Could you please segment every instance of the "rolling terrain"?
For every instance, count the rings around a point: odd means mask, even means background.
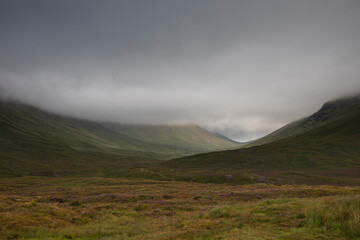
[[[205,131],[196,126],[167,126],[111,125],[74,119],[50,114],[22,104],[1,103],[0,132],[0,172],[1,176],[28,175],[41,175],[43,176],[0,177],[0,239],[183,239],[339,239],[360,239],[359,227],[360,135],[360,106],[355,104],[346,110],[348,103],[338,105],[339,100],[325,105],[319,111],[295,127],[292,123],[280,134],[260,145],[230,150],[199,154],[165,161],[171,156],[185,154],[189,151],[195,151],[203,144],[197,134],[205,134],[203,139],[211,142],[211,147],[216,147],[214,138]],[[235,143],[230,141],[229,148]],[[116,175],[121,178],[109,178]]]
[[[119,133],[141,141],[154,143],[155,144],[166,147],[184,149],[189,154],[193,154],[197,152],[214,151],[222,149],[236,148],[240,147],[240,143],[231,140],[223,136],[209,132],[202,128],[196,125],[135,125],[111,123],[103,123],[104,126],[114,131]]]
[[[360,97],[353,97],[325,103],[319,111],[308,117],[289,124],[271,134],[244,147],[240,144],[218,135],[209,132],[195,125],[173,126],[134,125],[85,121],[51,114],[23,104],[1,102],[0,133],[0,142],[2,147],[0,153],[0,176],[31,175],[60,176],[70,176],[79,175],[146,178],[161,180],[175,180],[205,182],[245,184],[256,182],[291,183],[354,185],[360,177]],[[221,149],[233,149],[224,151]]]
[[[0,176],[29,175],[52,175],[56,174],[67,175],[79,174],[102,175],[110,169],[121,169],[139,164],[151,164],[178,156],[220,149],[229,149],[234,147],[236,143],[206,131],[196,126],[159,127],[159,129],[176,129],[176,131],[164,132],[162,136],[167,140],[167,144],[151,139],[151,135],[147,134],[147,138],[134,137],[113,130],[100,123],[55,115],[24,104],[1,101],[0,106],[0,167]],[[182,145],[176,146],[178,139],[182,139]],[[154,125],[153,130],[154,135],[157,131]],[[213,146],[202,142],[212,142]],[[132,131],[136,131],[136,127],[132,127]],[[171,143],[172,138],[177,139]],[[191,138],[196,134],[197,138]]]
[[[201,154],[175,159],[166,162],[163,171],[172,171],[171,176],[187,176],[183,179],[199,181],[224,182],[240,182],[265,181],[265,177],[272,182],[280,182],[325,183],[341,183],[346,184],[347,178],[353,177],[353,184],[355,184],[354,179],[360,179],[360,102],[358,97],[343,99],[326,103],[318,112],[305,119],[290,124],[264,138],[263,142],[257,140],[258,145],[245,148]]]
[[[210,167],[221,167],[230,168],[235,167],[240,168],[275,168],[279,169],[310,168],[323,167],[321,168],[348,166],[360,166],[360,108],[335,120],[300,134],[269,143],[248,148],[195,155],[169,161],[167,165],[188,163],[190,168],[200,165]]]

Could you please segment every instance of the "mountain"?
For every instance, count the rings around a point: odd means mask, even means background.
[[[272,142],[292,136],[304,133],[314,128],[318,127],[346,114],[351,112],[356,109],[360,107],[360,95],[356,96],[339,99],[325,103],[320,110],[308,117],[290,123],[279,129],[260,139],[250,143],[244,147],[248,147],[260,145]]]
[[[111,130],[138,140],[146,142],[150,142],[161,146],[185,150],[186,154],[190,154],[235,148],[240,146],[241,144],[216,133],[212,133],[196,125],[135,125],[112,123],[103,123],[102,125],[110,129]]]
[[[351,171],[360,179],[359,171],[360,165],[360,106],[358,97],[353,98],[343,99],[326,103],[319,111],[309,117],[288,125],[286,128],[281,129],[266,137],[265,141],[260,145],[233,150],[201,154],[175,159],[169,161],[165,163],[166,168],[178,171],[178,173],[185,173],[191,180],[191,173],[199,175],[231,172],[234,176],[237,174],[249,176],[247,170],[253,173],[275,177],[276,175],[276,179],[284,178],[292,172],[297,170],[296,174],[309,177],[309,173],[313,179],[316,174],[316,178],[324,178],[324,176],[343,174],[343,178],[349,177]],[[273,137],[270,142],[269,136]]]
[[[180,126],[172,127],[178,129],[169,136],[165,136],[167,132],[162,132],[163,136],[170,144],[159,144],[160,140],[152,141],[151,138],[157,139],[155,131],[144,134],[147,138],[133,137],[113,130],[100,123],[61,116],[43,111],[34,107],[19,103],[0,101],[0,176],[12,176],[17,174],[34,175],[53,175],[58,172],[63,175],[80,174],[98,175],[110,170],[133,166],[141,164],[152,164],[158,161],[186,155],[190,153],[197,153],[220,149],[228,149],[236,145],[232,140],[225,140],[198,127]],[[183,138],[183,147],[172,144],[172,137],[178,139],[174,143]],[[131,131],[140,133],[147,127],[133,126]],[[198,138],[189,138],[190,132],[196,130],[199,134]],[[212,141],[212,145],[203,144],[196,141]],[[187,145],[186,139],[190,141]]]

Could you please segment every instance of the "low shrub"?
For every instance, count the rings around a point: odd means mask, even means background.
[[[325,201],[325,203],[308,209],[306,216],[307,218],[305,224],[308,227],[322,231],[334,231],[339,232],[347,236],[354,237],[360,237],[360,196],[358,195],[348,197],[343,197],[328,201]]]

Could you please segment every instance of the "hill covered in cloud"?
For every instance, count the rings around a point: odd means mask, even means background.
[[[285,2],[280,0],[259,2],[255,1],[231,1],[221,4],[217,1],[166,1],[156,0],[150,2],[114,1],[62,1],[57,3],[40,1],[23,2],[5,1],[0,2],[0,87],[5,95],[40,107],[53,112],[94,120],[141,124],[181,124],[194,123],[244,141],[262,136],[285,124],[315,111],[323,102],[360,89],[359,51],[360,31],[359,3],[355,1],[313,1]]]

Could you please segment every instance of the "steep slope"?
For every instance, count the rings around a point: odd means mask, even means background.
[[[223,136],[206,131],[206,130],[195,125],[131,125],[112,123],[103,123],[103,125],[112,130],[135,139],[156,144],[162,146],[183,149],[189,154],[219,150],[229,149],[239,147],[240,143],[235,142]]]
[[[318,127],[327,123],[339,117],[341,117],[345,114],[350,113],[354,110],[360,107],[360,95],[358,96],[350,97],[327,102],[322,106],[320,110],[310,116],[288,124],[281,128],[260,139],[252,142],[244,147],[248,147],[260,145],[276,141],[288,137],[293,136],[304,133],[314,128]]]
[[[140,141],[118,133],[113,132],[97,123],[88,121],[78,120],[47,113],[33,107],[27,105],[16,103],[0,102],[0,176],[10,176],[17,173],[24,174],[42,174],[58,172],[66,172],[73,173],[77,172],[98,171],[102,168],[107,168],[130,166],[140,162],[152,162],[159,159],[167,159],[173,156],[179,156],[183,155],[181,151]]]
[[[255,169],[274,170],[285,169],[289,170],[300,169],[335,169],[343,167],[360,167],[360,107],[351,107],[352,110],[345,109],[341,110],[337,107],[338,110],[336,114],[328,114],[327,109],[333,109],[332,104],[338,105],[336,101],[330,104],[325,104],[322,110],[325,114],[315,114],[308,118],[308,121],[320,119],[324,119],[321,124],[302,133],[298,134],[266,144],[247,148],[196,155],[172,160],[166,163],[166,167],[186,169],[207,169],[211,170],[226,169]],[[331,121],[328,116],[336,116]],[[349,104],[345,104],[346,108]]]
[[[109,130],[98,123],[89,121],[75,119],[59,116],[42,111],[33,107],[22,104],[14,103],[6,103],[2,102],[0,105],[1,112],[0,121],[0,128],[5,136],[15,136],[19,135],[62,143],[77,150],[98,151],[103,150],[115,152],[119,150],[124,150],[154,152],[158,152],[165,151],[166,149],[156,145],[143,142]]]
[[[68,174],[86,173],[90,175],[98,175],[111,170],[141,165],[153,164],[158,161],[186,155],[190,153],[197,153],[216,150],[215,146],[207,147],[207,143],[202,144],[195,141],[206,141],[205,137],[190,139],[187,132],[189,129],[182,131],[180,126],[176,133],[165,137],[168,144],[164,144],[158,140],[157,131],[152,131],[142,134],[148,138],[135,138],[110,129],[99,123],[55,115],[24,104],[0,101],[0,176],[12,176],[18,174],[51,175],[55,173]],[[170,139],[176,135],[180,139],[184,139],[183,146],[178,146]],[[145,131],[147,127],[136,126],[140,129],[131,129],[141,135],[141,131]],[[211,140],[211,134],[203,130],[207,135]],[[191,141],[186,146],[186,140]]]

